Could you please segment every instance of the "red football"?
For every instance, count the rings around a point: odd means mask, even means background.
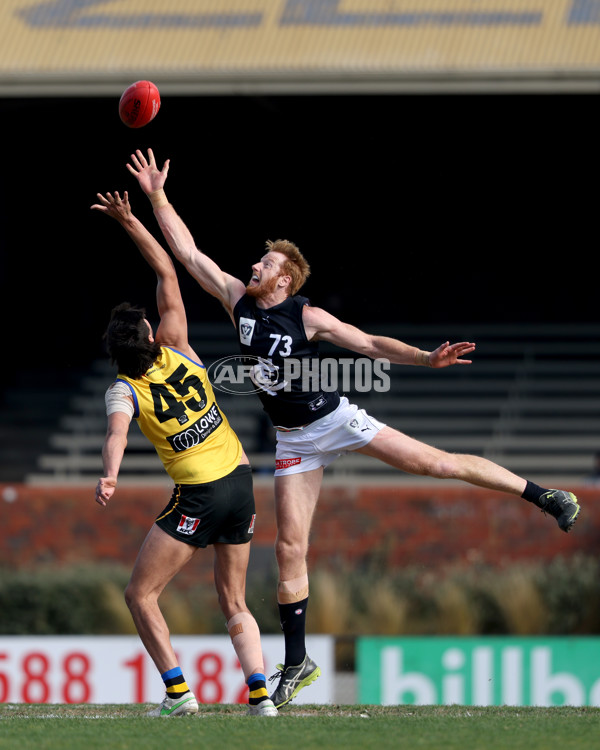
[[[153,120],[159,110],[161,101],[159,91],[155,84],[147,80],[140,80],[130,85],[123,93],[119,102],[119,115],[124,124],[132,128],[139,128],[144,126]]]

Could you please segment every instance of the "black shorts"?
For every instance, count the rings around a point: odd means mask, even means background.
[[[253,491],[252,471],[249,465],[240,465],[225,477],[211,482],[193,485],[176,485],[170,501],[164,510],[157,516],[155,523],[164,531],[180,541],[202,548],[214,543],[235,544],[246,544],[252,539],[255,519],[255,503]]]

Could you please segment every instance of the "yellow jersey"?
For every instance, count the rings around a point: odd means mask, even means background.
[[[134,402],[134,416],[142,432],[154,446],[169,476],[178,484],[195,484],[213,481],[229,474],[238,465],[242,452],[241,443],[225,416],[219,409],[205,367],[174,349],[162,346],[160,355],[149,370],[138,380],[121,374],[117,374],[117,380],[125,382],[130,388]]]

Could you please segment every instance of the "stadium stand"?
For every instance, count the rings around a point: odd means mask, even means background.
[[[458,325],[445,326],[374,327],[380,333],[395,336],[429,350],[440,344],[439,332],[442,328],[452,341],[471,340],[477,343],[472,365],[435,371],[422,368],[390,367],[389,392],[360,392],[361,384],[352,380],[348,395],[375,416],[414,437],[452,452],[464,452],[485,456],[522,475],[555,484],[585,482],[593,467],[600,430],[600,325]],[[24,481],[35,484],[92,482],[102,472],[101,449],[105,429],[104,392],[115,373],[108,360],[97,360],[72,393],[48,404],[48,415],[63,411],[48,437],[47,446],[31,464]],[[259,400],[253,396],[217,392],[218,401],[241,438],[257,472],[271,473],[273,462],[274,437],[263,416]],[[168,481],[156,455],[135,425],[132,429],[121,476],[122,482]],[[233,328],[228,323],[191,326],[190,340],[207,365],[237,351]],[[367,457],[353,455],[339,459],[326,472],[335,480],[359,477],[399,481],[416,480]],[[351,352],[323,348],[323,356],[353,356]],[[339,383],[347,385],[342,375],[339,371]]]

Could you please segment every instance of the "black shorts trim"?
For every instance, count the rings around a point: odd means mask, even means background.
[[[249,465],[240,465],[226,476],[212,482],[192,485],[175,485],[170,501],[155,520],[156,525],[175,539],[194,546],[203,548],[214,543],[235,544],[248,543],[252,539],[256,515],[253,488],[252,471]]]

